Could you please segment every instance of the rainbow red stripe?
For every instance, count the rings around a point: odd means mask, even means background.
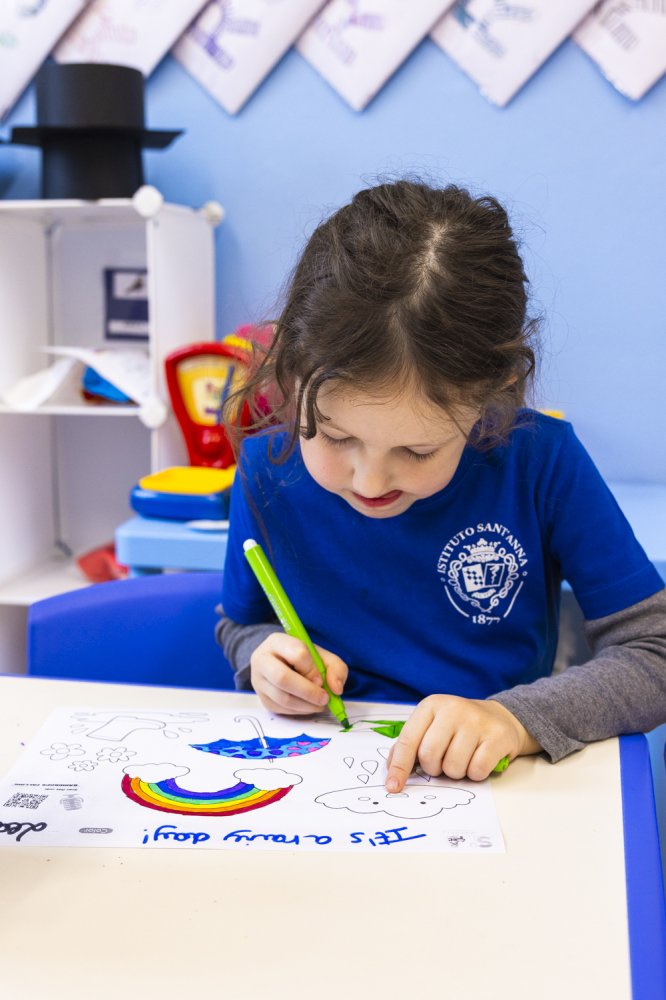
[[[264,807],[277,801],[286,796],[293,786],[282,787],[272,790],[262,790],[253,785],[240,781],[235,785],[228,788],[209,792],[192,791],[181,787],[174,777],[155,783],[124,775],[122,782],[122,791],[131,800],[144,807],[164,812],[185,815],[214,816],[224,816],[240,814]]]

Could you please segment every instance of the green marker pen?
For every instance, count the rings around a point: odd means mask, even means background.
[[[511,760],[508,754],[502,758],[494,768],[492,773],[501,773],[507,769]]]
[[[253,539],[248,539],[243,542],[244,555],[284,629],[290,635],[301,640],[306,645],[323,680],[323,687],[329,697],[328,708],[345,729],[351,728],[342,699],[331,691],[326,680],[326,668],[276,575],[261,545]]]

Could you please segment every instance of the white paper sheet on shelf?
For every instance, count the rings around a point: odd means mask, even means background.
[[[640,99],[666,72],[666,6],[663,2],[643,3],[630,3],[604,0],[583,22],[574,34],[574,40],[593,61],[597,63],[603,74],[620,93],[634,100]]]
[[[86,5],[88,0],[32,0],[0,3],[0,121],[4,118],[63,33]]]
[[[60,346],[43,348],[47,353],[81,362],[86,366],[93,368],[96,372],[137,404],[142,404],[151,397],[150,370],[148,352],[140,349],[106,348],[97,349],[68,346]]]
[[[497,106],[505,106],[594,6],[595,0],[533,0],[525,3],[500,0],[468,0],[457,4],[433,29],[431,37],[455,63],[476,82],[485,97]]]
[[[73,375],[80,382],[76,369],[89,366],[139,406],[139,418],[150,428],[159,427],[167,417],[166,408],[152,390],[149,355],[146,350],[134,348],[104,348],[96,349],[62,345],[64,346],[42,348],[45,352],[56,357],[56,361],[48,367],[25,377],[5,392],[2,397],[5,404],[23,412],[35,411],[50,401]]]
[[[452,0],[419,0],[418,4],[409,0],[329,0],[320,15],[316,17],[297,42],[297,50],[355,110],[362,110],[451,5]]]
[[[239,5],[235,0],[214,0],[208,4],[172,50],[172,54],[229,114],[236,114],[304,29],[315,13],[322,7],[324,0],[248,0]]]
[[[73,707],[55,710],[0,785],[0,821],[4,831],[3,846],[117,847],[288,851],[401,853],[503,853],[505,849],[489,779],[481,783],[434,778],[416,770],[401,793],[390,795],[384,787],[386,760],[394,740],[381,731],[385,718],[364,714],[362,707],[348,715],[353,729],[344,733],[334,719],[274,717],[260,709],[248,717],[222,708],[208,712]],[[391,720],[406,719],[410,710],[396,705]]]
[[[206,0],[92,0],[88,9],[65,36],[53,54],[58,62],[84,62],[107,63],[132,66],[148,76],[205,4]]]
[[[19,411],[30,412],[35,411],[50,399],[66,381],[76,363],[73,358],[61,358],[47,368],[24,377],[3,393],[2,398],[3,403],[10,407]]]

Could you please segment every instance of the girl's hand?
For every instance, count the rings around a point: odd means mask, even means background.
[[[475,700],[445,695],[432,695],[420,702],[406,723],[387,760],[386,791],[393,793],[401,791],[417,760],[423,770],[431,776],[445,775],[455,780],[466,777],[477,781],[485,779],[506,754],[511,760],[518,756],[537,753],[542,749],[514,715],[498,702],[490,700]]]
[[[324,690],[321,676],[305,644],[298,639],[281,632],[276,632],[269,635],[257,648],[251,656],[251,682],[263,705],[271,712],[290,715],[307,714],[322,710],[327,705],[328,695]],[[316,646],[326,668],[328,685],[333,693],[341,695],[349,672],[346,664],[335,654]]]

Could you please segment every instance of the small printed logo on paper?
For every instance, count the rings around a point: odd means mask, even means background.
[[[509,616],[527,575],[527,556],[520,542],[510,530],[502,524],[489,522],[466,527],[453,536],[443,548],[438,561],[437,570],[445,587],[448,599],[457,611],[477,624],[492,625]]]

